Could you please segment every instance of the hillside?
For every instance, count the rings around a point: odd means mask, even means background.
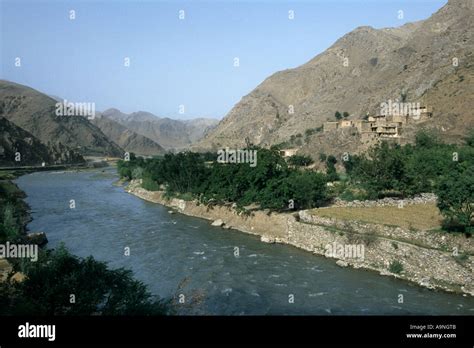
[[[45,144],[60,144],[69,148],[77,151],[83,155],[93,155],[122,156],[124,151],[116,144],[111,141],[94,125],[85,117],[73,116],[56,116],[55,112],[56,108],[56,101],[52,98],[29,87],[0,79],[0,115],[6,118],[20,127],[29,132]]]
[[[42,143],[30,133],[17,126],[3,117],[0,117],[0,166],[17,166],[40,165],[43,163],[49,164],[79,163],[84,161],[83,157],[73,151],[59,144],[47,146]],[[16,161],[16,154],[20,154],[19,161]]]
[[[210,129],[216,125],[218,121],[214,119],[204,118],[200,118],[184,121],[167,118],[161,118],[150,113],[142,111],[126,114],[117,109],[108,109],[102,113],[102,115],[119,123],[129,129],[154,141],[166,149],[181,149],[187,147],[203,137]]]
[[[97,115],[91,122],[99,128],[107,137],[126,151],[135,153],[135,154],[148,156],[161,154],[165,152],[165,149],[152,140],[129,129],[117,122],[102,115]]]
[[[376,29],[365,26],[360,27],[340,38],[331,47],[308,62],[296,68],[277,72],[265,80],[250,93],[242,98],[219,124],[193,147],[198,150],[214,148],[223,146],[238,147],[244,146],[247,138],[252,143],[265,146],[286,142],[293,136],[299,133],[304,135],[306,130],[321,127],[325,121],[334,120],[335,111],[348,111],[350,120],[362,119],[366,114],[378,114],[381,103],[400,99],[403,93],[407,101],[433,107],[433,119],[418,126],[438,129],[446,139],[459,140],[466,130],[474,125],[472,114],[474,107],[474,92],[473,77],[474,65],[472,24],[474,20],[473,10],[468,7],[468,1],[450,0],[446,5],[426,20],[394,28]],[[303,152],[314,153],[322,148],[327,152],[358,151],[364,147],[355,135],[347,137],[339,131],[338,135],[319,133],[307,137],[301,145]],[[416,129],[408,129],[405,135],[407,142],[411,140]],[[453,62],[453,58],[457,58],[457,67]],[[288,112],[293,107],[294,113]]]

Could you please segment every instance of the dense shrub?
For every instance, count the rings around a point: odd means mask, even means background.
[[[312,164],[313,162],[312,158],[310,156],[300,155],[293,155],[288,159],[288,163],[292,165],[299,166],[307,166]]]
[[[105,263],[97,261],[90,257],[84,259],[71,255],[63,246],[54,251],[42,252],[38,261],[29,263],[25,266],[26,279],[21,282],[4,282],[0,284],[0,315],[144,315],[152,315],[167,314],[170,310],[169,303],[153,297],[147,290],[145,285],[139,281],[133,279],[131,271],[123,269],[109,270]]]
[[[419,193],[428,192],[434,192],[439,196],[438,205],[439,209],[446,219],[446,225],[453,229],[472,233],[473,223],[474,181],[474,148],[471,141],[472,133],[466,138],[466,145],[442,144],[434,134],[423,131],[417,134],[415,144],[403,146],[393,145],[383,142],[373,147],[364,155],[351,157],[344,165],[352,185],[358,186],[365,191],[370,198],[376,198],[387,196],[409,197]]]
[[[136,166],[142,167],[143,188],[157,190],[162,183],[165,187],[168,195],[175,195],[191,194],[203,202],[215,201],[220,202],[235,202],[241,207],[255,202],[265,208],[280,209],[288,209],[290,199],[294,202],[294,207],[306,208],[318,206],[327,200],[326,179],[324,175],[311,172],[301,172],[296,169],[289,168],[286,162],[280,155],[277,148],[265,149],[253,147],[257,152],[257,163],[255,167],[251,167],[248,163],[219,163],[215,160],[218,156],[209,154],[205,155],[189,152],[174,154],[168,154],[159,159],[148,159],[140,162],[135,158],[127,162],[123,161],[118,164],[119,175],[128,179],[128,173],[133,171]],[[312,162],[309,157],[299,156],[296,162],[307,165]]]

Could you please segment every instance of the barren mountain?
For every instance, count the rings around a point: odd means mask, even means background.
[[[30,133],[17,126],[3,117],[0,117],[0,165],[5,166],[17,166],[40,165],[44,162],[48,164],[80,163],[84,161],[81,155],[58,144],[47,146],[42,143]]]
[[[156,155],[164,153],[165,149],[152,140],[129,129],[121,124],[111,119],[101,115],[97,115],[92,121],[106,136],[117,144],[126,151],[141,155]]]
[[[245,145],[246,139],[252,143],[266,146],[288,141],[290,136],[320,127],[326,120],[334,120],[335,111],[348,111],[350,120],[360,119],[368,113],[375,114],[379,112],[380,104],[389,100],[395,101],[400,99],[433,107],[433,119],[422,126],[438,128],[448,138],[457,138],[473,125],[474,93],[473,77],[474,65],[474,45],[473,36],[474,10],[472,1],[462,0],[451,0],[427,20],[408,24],[398,28],[375,29],[367,26],[360,27],[340,38],[331,47],[308,62],[296,68],[277,72],[268,78],[242,99],[214,129],[195,145],[193,149],[206,149],[224,146],[239,147]],[[336,143],[325,134],[318,133],[308,137],[303,147],[306,152],[315,152],[322,147],[333,153],[335,145],[355,152],[360,144],[354,139],[343,139]]]
[[[89,122],[87,118],[79,116],[56,116],[56,101],[52,98],[29,87],[0,79],[0,115],[6,118],[18,126],[29,132],[45,144],[55,144],[76,150],[83,155],[98,155],[123,156],[123,151],[119,146],[108,139],[96,126]]]
[[[129,129],[154,141],[167,149],[181,149],[190,145],[203,137],[210,129],[216,125],[218,121],[214,119],[204,118],[199,118],[192,120],[175,120],[168,118],[161,118],[150,113],[142,111],[126,114],[116,109],[108,109],[102,113],[102,115],[119,123]]]

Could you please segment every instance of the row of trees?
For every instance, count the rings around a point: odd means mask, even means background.
[[[346,118],[350,116],[350,114],[346,111],[345,111],[341,114],[338,110],[337,112],[336,110],[335,115],[336,120],[341,120],[342,118]]]
[[[133,157],[128,161],[120,161],[117,166],[121,176],[130,179],[139,177],[133,175],[139,167],[142,171],[141,177],[145,188],[158,189],[162,184],[166,189],[167,193],[171,195],[190,193],[203,202],[215,201],[224,202],[235,202],[240,207],[253,203],[257,203],[263,208],[267,208],[279,210],[291,208],[297,208],[302,209],[316,207],[323,204],[329,199],[326,187],[327,177],[323,174],[289,167],[276,149],[251,148],[257,151],[257,164],[254,168],[245,163],[228,163],[206,162],[206,155],[190,152],[186,152],[175,154],[167,154],[162,158],[157,158],[145,160]],[[296,158],[296,162],[309,164],[308,158]]]

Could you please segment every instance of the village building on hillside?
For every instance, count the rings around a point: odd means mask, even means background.
[[[279,150],[280,155],[285,158],[290,157],[296,154],[298,150],[299,149],[283,149]]]
[[[415,109],[405,110],[401,112],[373,115],[368,116],[366,120],[352,120],[330,121],[324,123],[323,128],[323,132],[328,132],[333,130],[354,127],[360,133],[362,141],[369,141],[382,138],[389,139],[396,139],[401,137],[404,126],[411,122],[416,123],[428,120],[432,117],[432,109],[426,106],[417,106]]]

